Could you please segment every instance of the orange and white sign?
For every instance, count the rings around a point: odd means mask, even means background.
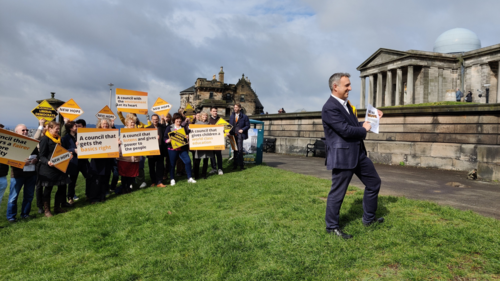
[[[22,169],[25,165],[25,161],[31,154],[36,147],[39,141],[9,131],[4,129],[0,129],[0,163]]]
[[[121,148],[122,154],[124,157],[133,156],[143,156],[160,155],[159,145],[158,138],[158,132],[156,128],[143,129],[137,128],[123,128],[120,130]]]
[[[63,117],[67,118],[71,121],[72,121],[77,118],[84,113],[84,112],[73,99],[70,99],[69,101],[60,106],[57,110]]]
[[[148,111],[148,93],[146,92],[136,91],[116,88],[116,100],[117,110],[126,112],[146,115]]]
[[[190,131],[189,136],[189,150],[225,150],[224,125],[190,125],[189,127]]]
[[[151,109],[153,112],[161,116],[162,115],[166,116],[168,114],[172,107],[172,105],[160,98],[158,98]]]
[[[97,113],[96,116],[99,119],[103,118],[108,119],[115,120],[116,118],[116,116],[108,106],[107,105]]]
[[[70,152],[61,146],[61,145],[57,144],[54,150],[50,160],[54,166],[54,167],[58,169],[64,173],[66,173],[66,171],[71,159],[71,152]]]
[[[96,158],[115,158],[119,157],[118,134],[118,129],[109,129],[87,128],[78,128],[77,132],[78,144],[77,151],[79,159]]]

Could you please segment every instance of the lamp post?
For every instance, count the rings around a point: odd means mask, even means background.
[[[114,86],[114,84],[110,83],[107,85],[110,87],[110,91],[109,104],[109,108],[111,109],[112,94],[112,86]]]

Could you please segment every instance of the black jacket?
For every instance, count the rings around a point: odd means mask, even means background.
[[[167,127],[163,124],[158,124],[158,128],[157,129],[159,138],[158,143],[159,141],[159,147],[161,156],[166,156],[168,152],[167,147],[165,141],[166,140],[164,136],[166,128]],[[148,128],[154,128],[156,127],[152,124],[151,126],[145,127]],[[154,156],[147,156],[150,157],[156,157]]]
[[[55,183],[67,181],[68,177],[65,173],[54,167],[50,167],[48,164],[51,158],[53,152],[57,144],[47,137],[48,136],[43,136],[39,144],[39,158],[40,156],[39,163],[39,180],[42,182],[53,182]]]
[[[165,142],[168,138],[169,139],[168,133],[172,132],[174,130],[172,129],[174,125],[173,124],[171,125],[166,127],[165,130],[164,136],[164,140]],[[188,135],[190,131],[189,129],[189,125],[183,126],[181,124],[181,127],[185,129],[186,135]],[[181,151],[185,151],[189,150],[189,145],[185,145],[181,147],[180,146]],[[171,143],[168,143],[167,146],[167,148],[172,148],[172,147]]]
[[[61,140],[61,145],[67,150],[73,154],[73,158],[70,161],[67,172],[69,174],[73,174],[78,172],[78,156],[76,152],[75,154],[76,147],[77,149],[76,142],[76,138],[75,138],[69,133],[68,132]]]
[[[9,170],[9,166],[5,164],[0,164],[0,177],[4,177],[7,176]]]

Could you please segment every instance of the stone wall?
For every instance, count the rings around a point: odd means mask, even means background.
[[[481,178],[488,180],[500,180],[500,104],[481,105],[445,106],[424,107],[382,108],[385,116],[381,119],[380,134],[369,133],[365,141],[369,157],[375,162],[389,164],[401,164],[405,165],[467,171],[476,167]],[[274,114],[250,116],[250,118],[265,122],[265,136],[277,138],[276,149],[277,153],[305,155],[307,144],[324,137],[323,127],[321,119],[321,112],[307,112],[303,113]],[[359,121],[363,121],[364,110],[358,110]]]

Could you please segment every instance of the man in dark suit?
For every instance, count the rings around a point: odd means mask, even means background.
[[[234,106],[234,112],[231,114],[229,123],[232,125],[232,130],[227,134],[233,135],[236,141],[238,150],[234,152],[234,160],[233,169],[236,169],[239,164],[241,170],[244,170],[243,153],[243,140],[248,139],[248,131],[250,127],[249,119],[241,110],[241,104],[237,103]]]
[[[331,95],[322,110],[322,119],[326,141],[326,163],[327,169],[332,169],[332,185],[328,196],[325,220],[327,232],[331,233],[346,239],[352,238],[352,236],[344,233],[339,226],[339,212],[349,184],[354,173],[365,185],[363,201],[363,225],[368,226],[375,222],[382,223],[384,218],[376,218],[377,203],[381,180],[372,162],[367,156],[366,150],[363,141],[371,127],[370,122],[359,122],[348,101],[348,97],[351,86],[348,73],[336,73],[331,76],[329,80]],[[383,113],[379,111],[380,118]]]
[[[148,163],[150,176],[152,184],[151,186],[164,187],[166,186],[162,183],[164,171],[164,158],[166,153],[168,153],[166,148],[165,143],[163,138],[165,130],[165,126],[160,123],[160,117],[156,114],[152,114],[151,119],[152,125],[146,128],[156,128],[158,131],[158,137],[157,135],[160,151],[160,155],[148,156]]]

